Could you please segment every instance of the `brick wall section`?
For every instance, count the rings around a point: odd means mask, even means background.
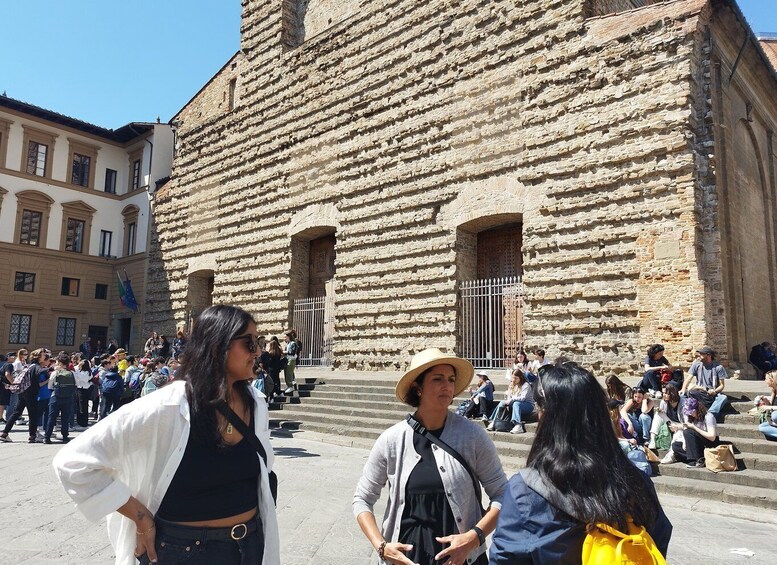
[[[235,303],[255,313],[261,332],[279,333],[288,321],[291,258],[289,226],[306,206],[333,205],[338,210],[335,359],[339,368],[388,369],[403,367],[415,351],[427,347],[456,348],[457,287],[473,258],[457,258],[456,250],[473,245],[472,238],[458,237],[451,206],[476,182],[486,201],[505,197],[522,217],[527,341],[552,355],[570,354],[600,371],[635,371],[649,343],[665,342],[669,359],[685,361],[694,345],[707,339],[703,283],[696,263],[698,221],[694,200],[702,185],[691,131],[699,118],[700,75],[699,20],[705,1],[679,0],[615,16],[586,20],[583,0],[391,2],[365,1],[356,15],[291,51],[281,45],[281,10],[276,1],[244,1],[239,106],[234,112],[215,111],[198,116],[191,107],[180,112],[179,145],[172,181],[156,196],[146,319],[151,326],[184,319],[186,308],[186,274],[203,255],[216,262],[214,301]],[[209,187],[216,239],[191,238],[192,202],[202,187]]]

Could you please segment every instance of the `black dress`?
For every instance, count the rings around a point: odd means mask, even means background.
[[[413,550],[407,553],[409,559],[422,565],[431,565],[448,560],[435,561],[433,557],[448,546],[437,542],[435,538],[459,533],[434,457],[431,442],[419,434],[413,434],[413,443],[415,450],[421,457],[411,473],[406,484],[405,503],[400,525],[399,542],[413,545]],[[488,565],[487,554],[483,553],[472,565]],[[443,429],[427,431],[439,438]]]

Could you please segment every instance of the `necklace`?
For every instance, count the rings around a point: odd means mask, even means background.
[[[233,427],[231,423],[228,423],[226,430],[227,435],[228,434],[232,434],[233,432]]]

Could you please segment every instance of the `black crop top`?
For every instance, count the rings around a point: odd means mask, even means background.
[[[193,522],[231,517],[258,507],[258,480],[260,473],[259,455],[245,438],[233,446],[210,446],[199,440],[194,433],[190,433],[182,460],[163,499],[157,514],[161,519],[174,522]],[[254,428],[253,410],[249,430]]]

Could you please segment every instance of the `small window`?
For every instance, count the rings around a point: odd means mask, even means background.
[[[28,144],[26,172],[29,174],[42,177],[46,176],[46,165],[48,149],[47,145],[34,141],[30,141]]]
[[[42,213],[24,209],[22,215],[22,219],[20,233],[20,243],[29,245],[38,246],[40,245],[40,241],[42,218]]]
[[[116,194],[117,171],[112,169],[106,169],[105,181],[105,185],[104,189],[106,193]]]
[[[235,106],[236,94],[236,78],[232,78],[229,83],[229,109],[230,111],[234,110]]]
[[[36,273],[20,272],[16,272],[15,275],[14,290],[20,292],[34,292],[35,281]]]
[[[9,344],[28,344],[30,340],[30,334],[32,318],[32,315],[12,314],[11,316],[9,338]]]
[[[70,218],[68,217],[66,234],[65,251],[68,251],[78,253],[82,253],[84,240],[85,222],[81,220]]]
[[[107,300],[108,288],[108,284],[99,284],[99,283],[95,285],[95,299],[103,300]]]
[[[132,162],[131,171],[131,190],[133,191],[138,190],[140,186],[141,166],[141,160],[137,159]]]
[[[100,256],[107,257],[111,256],[112,235],[112,231],[101,230],[101,235]]]
[[[77,185],[85,187],[89,187],[89,175],[91,164],[91,157],[75,153],[73,155],[71,184]]]
[[[76,318],[58,318],[56,337],[56,346],[73,346],[75,339]]]
[[[76,297],[79,295],[80,283],[80,279],[70,278],[64,276],[62,280],[61,293],[62,296],[69,296]]]
[[[126,255],[131,255],[135,253],[136,245],[135,246],[136,234],[136,223],[132,222],[127,225],[127,232],[128,230],[127,239],[127,251]]]

